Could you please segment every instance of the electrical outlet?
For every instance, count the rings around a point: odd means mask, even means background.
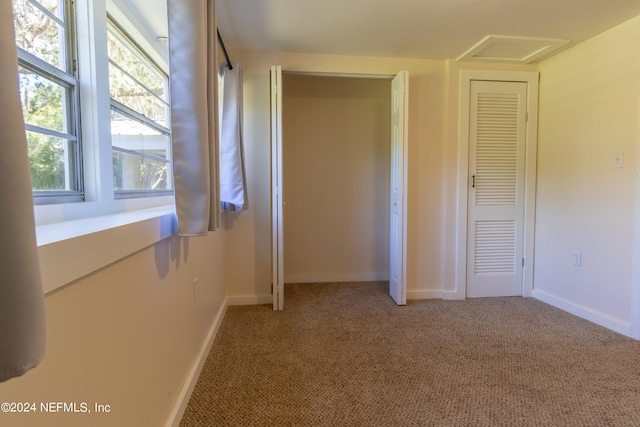
[[[198,293],[199,289],[198,278],[195,278],[193,281],[193,297],[194,305],[197,301]]]
[[[582,255],[580,251],[575,251],[573,254],[573,265],[576,266],[581,266],[582,259]]]

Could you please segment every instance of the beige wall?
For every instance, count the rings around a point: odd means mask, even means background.
[[[408,275],[407,280],[409,293],[423,292],[440,294],[443,285],[444,243],[443,175],[444,171],[443,157],[445,152],[444,129],[448,71],[446,61],[411,59],[379,58],[245,51],[233,51],[230,56],[243,67],[245,112],[244,121],[246,162],[251,209],[241,215],[227,234],[227,250],[233,265],[229,265],[227,278],[229,296],[233,299],[257,295],[267,302],[270,297],[271,272],[270,195],[270,101],[269,70],[271,65],[282,65],[283,72],[345,73],[391,75],[406,69],[410,74],[409,125]]]
[[[36,414],[0,414],[0,424],[15,426],[161,426],[167,423],[193,368],[198,364],[200,353],[216,317],[224,305],[222,266],[224,232],[216,232],[207,237],[187,238],[171,237],[46,296],[48,339],[46,355],[40,366],[21,377],[0,385],[0,402],[35,402],[39,406]],[[41,402],[87,402],[90,410],[97,403],[110,405],[110,414],[85,414],[39,413]],[[194,302],[192,281],[197,277],[199,282],[198,294]]]
[[[271,65],[281,65],[284,72],[323,73],[377,75],[394,75],[400,71],[410,71],[409,92],[408,203],[407,282],[408,298],[441,297],[456,293],[455,285],[458,137],[459,71],[464,68],[508,70],[537,70],[536,64],[526,66],[476,63],[458,63],[452,60],[436,60],[345,56],[246,51],[232,51],[231,56],[243,66],[245,115],[244,119],[246,160],[251,209],[239,216],[228,234],[227,251],[232,264],[227,273],[228,292],[232,300],[249,302],[254,298],[267,303],[270,299],[271,269],[270,250],[271,246],[270,221],[270,101],[269,70]]]
[[[245,295],[254,292],[267,298],[270,292],[269,131],[269,65],[280,64],[284,71],[377,74],[394,74],[402,69],[410,72],[409,131],[408,272],[408,297],[458,297],[463,290],[456,289],[458,186],[459,161],[458,138],[459,78],[461,69],[541,71],[538,179],[534,291],[538,297],[552,296],[549,302],[588,317],[595,312],[595,320],[621,330],[629,325],[631,312],[636,156],[638,131],[638,55],[634,52],[639,23],[636,19],[564,52],[542,63],[520,66],[413,59],[373,58],[265,52],[232,52],[245,69],[245,123],[247,155],[251,163],[250,197],[258,198],[247,224],[231,231],[233,245],[232,259],[239,261],[241,252],[254,250],[262,256],[249,269],[238,265],[229,270],[230,295]],[[624,151],[625,168],[612,169],[613,153]],[[572,253],[577,250],[583,251],[583,266],[575,269],[571,264]],[[254,246],[242,243],[245,236]]]
[[[389,280],[389,230],[390,122],[391,88],[390,79],[369,79],[288,75],[283,75],[283,101],[284,217],[285,282],[311,282]]]
[[[589,313],[622,332],[627,332],[631,318],[632,276],[635,218],[637,160],[640,113],[640,56],[637,49],[640,36],[640,16],[541,63],[537,212],[536,218],[535,289],[553,302],[582,314]],[[617,169],[612,166],[615,152],[624,152],[624,167]],[[572,265],[573,251],[582,251],[582,267]]]

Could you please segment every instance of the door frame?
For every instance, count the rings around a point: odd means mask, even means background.
[[[456,241],[456,263],[455,280],[456,290],[451,296],[455,299],[465,299],[467,289],[467,250],[469,159],[470,86],[472,81],[489,81],[522,82],[527,83],[527,110],[528,116],[525,143],[524,235],[523,250],[524,262],[522,282],[522,296],[528,297],[532,296],[533,286],[535,206],[537,147],[538,91],[539,73],[530,71],[460,70],[459,142],[458,140],[457,184]]]
[[[271,105],[271,196],[272,274],[272,294],[274,310],[282,310],[284,305],[284,235],[283,207],[285,203],[281,197],[283,190],[283,182],[282,170],[283,166],[282,149],[282,114],[272,114],[276,111],[282,112],[282,76],[286,74],[310,76],[318,76],[350,78],[386,79],[390,81],[398,74],[372,74],[340,73],[305,71],[286,71],[279,65],[272,65],[270,69]],[[406,302],[406,274],[407,240],[406,236],[407,224],[407,190],[408,164],[406,153],[408,148],[408,129],[406,125],[408,120],[408,93],[405,93],[405,115],[404,119],[405,131],[403,142],[404,151],[403,168],[403,201],[404,207],[401,219],[403,223],[402,256],[400,262],[402,270],[402,285]],[[408,85],[408,73],[406,72],[407,83]],[[273,95],[276,94],[275,100]]]

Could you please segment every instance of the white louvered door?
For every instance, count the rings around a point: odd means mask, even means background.
[[[526,127],[527,83],[516,82],[472,81],[470,95],[468,222],[467,233],[467,297],[515,296],[522,295],[524,216],[525,143]]]

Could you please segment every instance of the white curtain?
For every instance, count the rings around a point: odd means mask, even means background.
[[[204,235],[220,226],[218,121],[217,88],[218,69],[215,0],[168,0],[172,143],[176,209],[178,220],[178,234],[186,236]]]
[[[2,134],[0,145],[0,198],[1,202],[0,235],[0,306],[0,382],[23,374],[38,364],[44,356],[46,338],[44,298],[36,242],[32,195],[28,162],[27,145],[18,88],[18,66],[13,26],[12,1],[0,0],[0,79],[0,127]]]
[[[243,97],[242,88],[242,70],[237,62],[231,62],[232,69],[230,70],[226,62],[221,65],[220,70],[221,89],[219,95],[221,99],[220,118],[220,199],[224,210],[242,210],[247,208],[246,185],[242,128],[242,101]]]

